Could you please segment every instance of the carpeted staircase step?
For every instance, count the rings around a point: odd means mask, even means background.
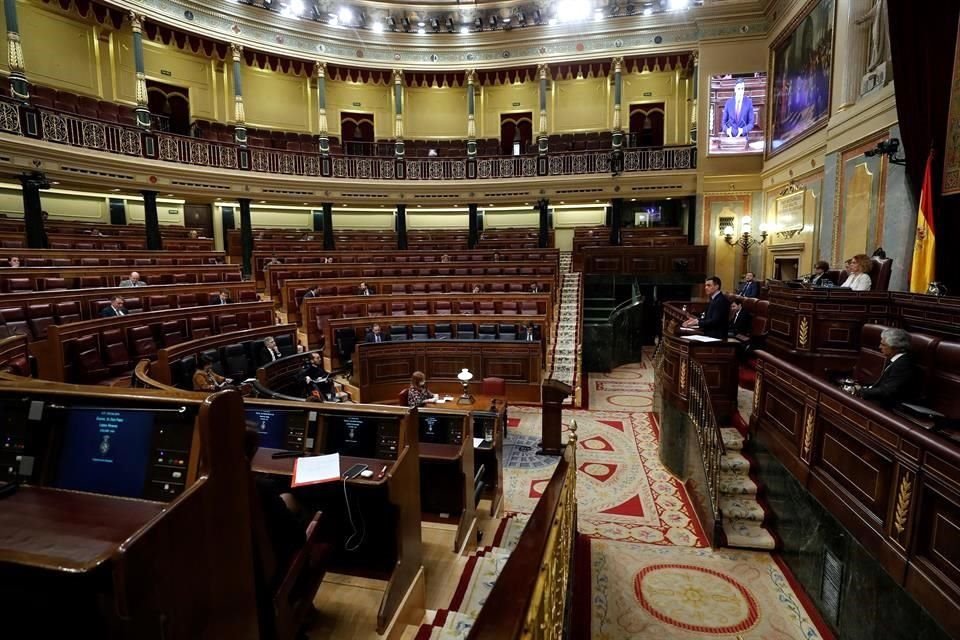
[[[724,521],[731,520],[741,520],[759,523],[763,522],[765,518],[765,512],[763,508],[754,496],[735,496],[726,494],[720,496],[719,502]]]
[[[728,520],[724,518],[723,527],[728,547],[763,550],[776,550],[776,539],[758,522],[743,520]]]
[[[720,429],[724,447],[729,451],[739,451],[743,449],[744,443],[744,439],[741,433],[735,428],[729,427]]]
[[[738,451],[729,451],[721,457],[721,471],[727,471],[741,473],[745,475],[749,474],[751,462]]]
[[[743,496],[755,496],[758,488],[755,482],[747,475],[729,471],[721,471],[719,478],[720,495]]]

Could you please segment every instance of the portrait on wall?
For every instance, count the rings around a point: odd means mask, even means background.
[[[953,69],[948,120],[947,122],[944,164],[943,191],[944,196],[960,194],[960,25],[958,25],[958,37],[953,62]]]
[[[835,8],[835,0],[817,0],[800,14],[800,18],[771,47],[771,66],[768,150],[768,155],[774,154],[826,125],[829,116],[831,100],[831,78]]]
[[[707,155],[761,154],[765,147],[767,74],[763,72],[716,75],[710,77],[708,122],[709,140]]]

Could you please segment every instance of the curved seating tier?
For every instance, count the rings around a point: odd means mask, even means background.
[[[248,282],[218,283],[216,287],[205,284],[163,285],[132,288],[100,288],[13,293],[0,295],[0,335],[24,335],[34,341],[46,339],[49,326],[66,324],[98,318],[101,309],[110,304],[110,298],[118,293],[124,296],[125,306],[130,313],[147,312],[214,304],[220,290],[227,291],[231,299],[238,302],[255,302],[258,298],[252,283]]]
[[[539,248],[539,230],[535,228],[516,228],[514,229],[496,229],[484,231],[479,234],[476,248],[489,250],[524,249],[534,249]],[[555,231],[551,228],[548,232],[547,248],[555,247]]]
[[[689,244],[689,239],[680,227],[651,227],[645,228],[621,229],[620,234],[620,246],[627,247],[647,248],[684,246]],[[610,229],[606,227],[589,227],[574,230],[572,263],[573,269],[578,271],[583,270],[584,262],[584,251],[589,247],[610,248]]]
[[[70,234],[48,233],[49,249],[114,250],[143,250],[147,249],[145,237],[136,238],[124,236],[96,236],[80,234]],[[214,239],[169,238],[164,243],[164,249],[174,251],[194,250],[199,251],[214,251]],[[0,232],[0,248],[6,249],[27,248],[27,240],[22,232]]]
[[[9,373],[18,376],[29,377],[33,375],[32,357],[29,351],[26,336],[18,335],[0,338],[0,373]]]
[[[168,346],[191,339],[243,329],[274,325],[272,306],[270,302],[251,302],[225,305],[213,305],[145,312],[125,316],[82,321],[59,326],[54,324],[48,328],[48,341],[36,344],[33,350],[38,359],[41,377],[46,379],[95,383],[110,377],[128,373],[135,362],[143,358],[154,358],[159,347]]]
[[[205,355],[210,356],[214,361],[213,369],[219,374],[233,379],[237,383],[255,376],[259,367],[257,361],[259,350],[267,336],[275,338],[283,355],[294,355],[296,351],[296,328],[293,324],[263,326],[206,336],[157,349],[156,360],[150,364],[150,377],[160,383],[186,390],[193,390],[192,377],[198,366],[198,357]]]
[[[239,265],[182,264],[173,266],[145,265],[119,265],[107,266],[77,265],[49,267],[24,267],[0,270],[0,289],[4,293],[13,293],[25,291],[42,291],[58,289],[78,289],[98,287],[118,287],[122,281],[128,279],[130,273],[135,270],[140,274],[141,280],[149,284],[182,284],[239,282],[243,279]]]
[[[177,252],[165,250],[161,252],[146,250],[122,250],[106,252],[96,249],[89,250],[77,249],[17,249],[0,256],[0,267],[8,267],[8,257],[15,255],[20,258],[21,267],[35,267],[52,266],[61,267],[81,265],[86,266],[117,266],[121,265],[138,266],[169,266],[180,265],[222,264],[226,261],[224,253],[216,251],[193,251]]]
[[[526,402],[539,402],[543,365],[543,353],[537,343],[454,339],[447,340],[393,341],[378,344],[366,343],[358,344],[353,359],[353,376],[350,383],[358,386],[361,402],[394,401],[401,389],[408,387],[413,371],[422,371],[427,377],[431,391],[457,396],[462,393],[463,387],[457,376],[464,367],[472,372],[476,380],[493,377],[503,379],[507,386],[507,395],[511,401]]]
[[[353,354],[355,346],[365,341],[366,331],[375,323],[380,324],[382,333],[391,337],[391,341],[442,341],[452,339],[497,340],[515,345],[519,344],[520,328],[530,323],[534,328],[534,334],[539,337],[539,351],[544,355],[549,328],[545,316],[494,315],[452,315],[446,316],[417,316],[405,318],[385,318],[382,322],[376,318],[363,317],[353,318],[331,318],[322,323],[321,327],[314,326],[308,334],[309,346],[313,348],[322,343],[323,354],[333,368],[342,367]]]
[[[133,224],[116,225],[103,223],[77,222],[54,219],[50,218],[44,224],[46,233],[79,235],[98,233],[104,236],[122,236],[144,238],[146,234],[145,226]],[[206,230],[199,227],[184,227],[168,225],[161,225],[160,229],[162,238],[189,238],[190,232],[195,232],[201,236]],[[25,226],[22,213],[19,218],[0,215],[0,232],[25,232]]]
[[[452,296],[438,294],[395,294],[391,295],[327,297],[307,298],[306,303],[299,308],[304,312],[297,315],[301,329],[308,338],[308,345],[320,344],[309,339],[313,337],[319,338],[323,323],[337,318],[382,318],[387,321],[403,322],[406,317],[413,323],[421,316],[474,315],[510,315],[543,317],[549,327],[553,323],[553,305],[549,294],[467,294]],[[287,321],[292,321],[290,313]]]
[[[264,273],[264,288],[271,297],[279,298],[281,294],[280,282],[292,279],[320,279],[351,278],[360,279],[401,276],[409,278],[439,276],[530,276],[549,277],[556,284],[560,266],[549,258],[542,261],[513,261],[493,262],[485,260],[448,262],[444,263],[431,261],[421,262],[402,261],[328,264],[316,263],[269,265]]]

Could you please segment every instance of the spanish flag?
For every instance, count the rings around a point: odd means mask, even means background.
[[[916,231],[915,244],[910,275],[910,291],[914,293],[926,293],[929,283],[935,281],[935,234],[933,204],[932,171],[933,151],[931,150],[926,165],[921,192]]]

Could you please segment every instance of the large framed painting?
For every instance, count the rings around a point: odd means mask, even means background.
[[[946,134],[943,185],[943,196],[960,194],[960,23],[958,23],[958,34],[953,64],[953,70],[949,111]]]
[[[767,157],[774,155],[826,125],[831,108],[831,77],[834,40],[835,0],[815,0],[806,6],[771,47],[769,116]]]

